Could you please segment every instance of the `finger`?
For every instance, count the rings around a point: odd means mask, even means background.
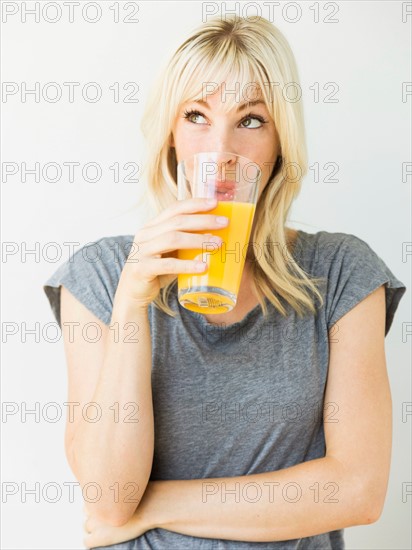
[[[171,257],[178,258],[178,249],[201,249],[209,252],[216,249],[224,242],[221,238],[210,233],[197,235],[198,234],[173,231],[165,235],[161,235],[145,243],[140,244],[138,252],[131,257],[129,261],[135,262],[141,264],[149,259],[157,259]]]
[[[151,227],[140,230],[136,236],[138,250],[145,243],[150,241],[155,238],[160,236],[164,236],[168,233],[174,231],[189,231],[193,232],[200,231],[210,231],[222,229],[228,225],[228,221],[223,223],[217,218],[223,218],[212,214],[188,214],[175,217],[164,222]],[[228,217],[223,216],[224,219]]]
[[[201,261],[201,253],[198,260],[182,260],[172,257],[149,259],[140,265],[140,276],[147,280],[153,280],[156,276],[184,273],[201,273],[207,269],[207,264]]]
[[[213,204],[209,204],[205,198],[191,198],[184,200],[178,200],[164,210],[155,218],[149,221],[145,226],[148,227],[162,222],[175,216],[179,214],[191,213],[201,211],[206,211],[216,207],[217,205],[217,199]]]
[[[172,231],[164,235],[160,235],[141,247],[142,257],[152,257],[156,255],[167,253],[180,249],[200,249],[210,251],[212,251],[214,245],[218,246],[222,243],[222,239],[209,233],[200,235],[176,231]]]

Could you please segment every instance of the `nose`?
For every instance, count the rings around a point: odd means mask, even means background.
[[[233,172],[235,168],[236,162],[237,157],[235,153],[228,151],[216,151],[216,158],[215,156],[217,167],[217,180],[220,181],[230,180],[233,179],[230,173],[233,175]]]
[[[224,121],[220,125],[216,124],[209,133],[208,138],[208,150],[215,153],[215,159],[219,171],[223,170],[225,166],[230,166],[236,164],[236,151],[232,131]]]

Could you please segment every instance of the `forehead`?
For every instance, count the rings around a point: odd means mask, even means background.
[[[249,56],[227,56],[219,55],[194,58],[190,59],[183,70],[177,78],[175,90],[178,94],[178,103],[182,104],[193,101],[203,101],[214,105],[218,104],[226,112],[237,109],[241,104],[261,99],[268,105],[269,97],[266,84],[267,77],[265,71],[257,66]]]
[[[264,95],[258,82],[254,81],[242,81],[232,79],[231,81],[225,80],[219,84],[215,82],[202,82],[199,89],[192,96],[187,98],[186,102],[196,102],[206,107],[213,108],[222,108],[227,112],[232,110],[237,111],[241,107],[245,108],[246,106],[251,107],[259,105],[265,108],[266,104]]]
[[[230,98],[238,104],[250,101],[264,100],[259,83],[255,81],[245,81],[235,80],[225,80],[219,84],[215,83],[213,85],[206,83],[202,83],[202,95],[201,100],[209,102],[228,101]]]

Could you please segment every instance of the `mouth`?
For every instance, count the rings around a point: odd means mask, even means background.
[[[226,180],[216,180],[213,182],[216,192],[216,196],[218,200],[232,200],[234,197],[234,191],[236,186],[234,181]]]

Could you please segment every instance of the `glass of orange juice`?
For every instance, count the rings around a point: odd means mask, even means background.
[[[203,273],[186,273],[178,275],[178,299],[180,304],[189,310],[205,314],[222,313],[230,311],[235,307],[243,271],[256,206],[261,175],[261,170],[258,164],[245,157],[229,152],[201,152],[179,162],[177,167],[178,201],[190,198],[217,198],[217,206],[213,209],[203,213],[229,217],[229,224],[221,229],[213,229],[213,233],[204,232],[205,238],[202,249],[179,249],[177,258],[187,260],[201,260],[208,265]],[[223,241],[220,247],[208,239],[212,234],[220,237]]]

